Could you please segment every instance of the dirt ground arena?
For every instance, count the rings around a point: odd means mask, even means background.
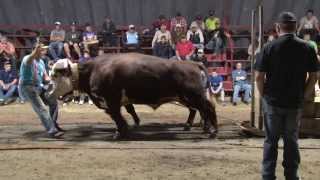
[[[135,179],[140,180],[147,179],[156,180],[160,179],[169,180],[189,179],[234,180],[260,180],[260,175],[263,138],[249,138],[241,134],[238,125],[241,121],[249,119],[249,111],[250,107],[246,105],[217,107],[220,128],[220,132],[217,138],[212,140],[203,135],[199,127],[195,127],[189,132],[182,131],[182,126],[188,115],[187,109],[174,105],[165,105],[154,112],[151,108],[144,106],[136,106],[136,110],[142,121],[142,126],[132,130],[132,139],[125,141],[113,141],[112,136],[114,125],[108,116],[93,106],[85,105],[72,105],[61,107],[60,116],[60,122],[67,131],[63,138],[55,140],[44,138],[43,130],[29,104],[22,105],[18,104],[0,107],[0,180],[107,180],[111,179],[128,180]],[[304,180],[320,180],[320,140],[308,138],[300,140],[302,157],[301,174]],[[278,172],[278,178],[283,180],[281,162],[281,151],[279,151]],[[124,112],[129,124],[133,122],[130,116]]]

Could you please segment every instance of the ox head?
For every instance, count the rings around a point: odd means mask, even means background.
[[[51,80],[50,85],[48,91],[48,96],[54,96],[55,98],[62,97],[64,98],[68,95],[72,94],[73,90],[77,87],[75,87],[76,80],[77,81],[78,73],[76,69],[77,69],[76,65],[72,63],[69,59],[60,59],[53,65],[51,75],[50,74]]]

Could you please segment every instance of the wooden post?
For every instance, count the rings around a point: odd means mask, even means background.
[[[255,56],[254,54],[256,46],[255,48],[255,44],[256,39],[255,28],[255,22],[256,10],[252,10],[251,17],[251,47],[252,51],[253,51],[250,59],[251,63],[251,87],[252,85],[251,92],[252,101],[251,104],[251,123],[251,127],[255,127],[255,72],[254,70]]]
[[[264,40],[264,30],[263,23],[264,25],[263,16],[263,7],[260,3],[259,9],[258,7],[259,15],[259,50],[261,51],[263,46]],[[263,128],[263,115],[262,104],[262,100],[260,96],[259,105],[259,116],[258,123],[258,127],[261,131]]]

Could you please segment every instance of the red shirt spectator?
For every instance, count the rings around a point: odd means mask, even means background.
[[[188,41],[185,36],[181,39],[181,41],[177,43],[176,48],[176,55],[178,60],[190,60],[192,55],[193,55],[194,51],[194,47],[191,41]]]

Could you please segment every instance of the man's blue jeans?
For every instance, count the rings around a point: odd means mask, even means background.
[[[1,86],[0,89],[0,100],[5,101],[6,101],[12,97],[13,97],[14,94],[17,88],[17,87],[16,85],[12,85],[8,90],[4,90]]]
[[[251,85],[249,84],[235,84],[234,87],[233,97],[233,101],[234,103],[238,103],[240,100],[239,93],[242,91],[244,91],[245,95],[244,93],[244,100],[245,102],[250,103],[251,101]]]
[[[51,42],[49,45],[49,51],[53,59],[56,61],[61,58],[62,58],[63,53],[64,43],[62,42]]]
[[[302,113],[302,109],[290,109],[275,107],[267,103],[265,99],[262,100],[263,105],[264,117],[265,133],[266,135],[264,143],[264,147],[262,167],[262,174],[263,180],[272,180],[276,179],[275,174],[275,170],[277,161],[278,151],[278,142],[281,135],[283,138],[284,146],[283,159],[284,175],[286,178],[286,180],[298,180],[298,169],[300,162],[300,156],[298,142],[298,132],[300,120]]]
[[[48,133],[53,133],[57,131],[55,122],[57,119],[58,110],[57,108],[55,109],[52,107],[49,108],[50,113],[46,108],[45,103],[47,103],[48,102],[44,102],[40,95],[41,93],[39,89],[33,86],[27,85],[21,85],[21,92],[23,96],[26,100],[30,101],[31,104],[33,109],[39,117],[43,125]],[[50,104],[54,104],[53,100],[49,100]],[[57,105],[56,103],[56,107],[58,107]]]

